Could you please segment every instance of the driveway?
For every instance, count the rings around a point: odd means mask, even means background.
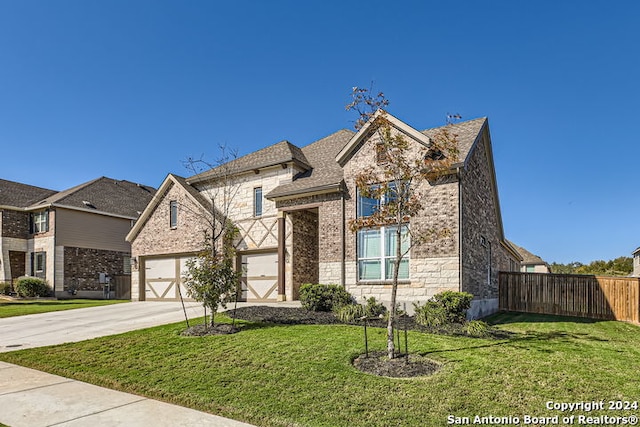
[[[117,334],[160,325],[184,321],[185,316],[181,302],[130,302],[126,303],[14,317],[0,319],[0,352],[4,352],[71,342],[76,342],[98,337]],[[201,304],[196,302],[185,302],[185,309],[190,320],[202,317],[204,313]],[[299,300],[292,302],[280,302],[266,305],[289,306],[300,306]],[[253,305],[250,303],[238,303],[238,307]]]
[[[0,361],[0,422],[16,427],[73,426],[113,426],[142,427],[153,425],[157,427],[196,426],[229,427],[255,427],[248,424],[138,396],[107,389],[6,363]],[[73,342],[165,324],[185,321],[183,306],[178,302],[132,302],[120,304],[22,316],[0,319],[0,352]],[[202,306],[198,303],[184,303],[188,318],[194,319],[203,315]],[[282,302],[268,305],[289,306],[300,306],[300,302]],[[248,303],[238,303],[238,307],[252,305]]]
[[[149,327],[183,321],[185,316],[180,302],[131,302],[119,304],[21,316],[0,319],[0,352],[45,346],[70,342],[76,342],[97,337],[116,334]],[[203,316],[203,310],[200,303],[185,303],[188,318],[195,318]]]

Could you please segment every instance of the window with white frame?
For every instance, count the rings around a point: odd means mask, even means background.
[[[178,205],[177,201],[170,201],[170,227],[173,228],[177,228],[178,222]]]
[[[387,281],[393,279],[393,272],[396,261],[397,235],[398,226],[387,225],[375,228],[364,228],[358,231],[357,253],[358,261],[358,280],[363,281]],[[388,187],[388,191],[379,198],[366,197],[358,190],[357,201],[357,217],[367,217],[372,215],[383,205],[397,198],[396,184],[392,183]],[[398,274],[398,279],[409,279],[409,259],[406,255],[410,244],[408,225],[402,225],[401,230],[401,253],[405,254],[400,263]],[[377,184],[373,189],[378,189]]]
[[[30,217],[31,233],[33,234],[47,232],[49,229],[48,225],[49,221],[49,213],[48,209],[43,211],[30,213]]]
[[[263,202],[262,187],[258,187],[254,188],[254,217],[258,217],[262,216],[263,210]]]
[[[358,231],[358,245],[357,249],[358,257],[358,279],[361,281],[387,281],[393,279],[394,268],[396,263],[396,251],[398,243],[397,230],[398,226],[384,226],[377,228],[366,228]],[[406,253],[410,245],[410,239],[407,225],[401,226],[400,249],[402,254]],[[399,279],[409,279],[409,259],[406,254],[400,262],[398,274]]]

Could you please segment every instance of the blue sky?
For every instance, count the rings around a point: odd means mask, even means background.
[[[61,190],[103,175],[158,187],[167,173],[190,175],[181,162],[190,156],[216,159],[218,144],[226,144],[243,154],[285,139],[302,146],[342,128],[351,128],[354,115],[345,111],[352,85],[367,86],[372,82],[390,98],[389,112],[418,129],[444,125],[447,113],[460,113],[464,119],[489,116],[505,233],[509,239],[552,262],[588,261],[626,256],[640,244],[639,200],[636,189],[640,151],[637,128],[640,110],[640,3],[629,1],[539,1],[535,2],[479,1],[264,1],[62,0],[56,1],[0,0],[0,178]]]

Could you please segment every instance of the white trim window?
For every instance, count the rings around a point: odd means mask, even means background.
[[[255,188],[254,189],[254,217],[261,217],[263,213],[263,194],[262,187],[257,187]]]
[[[358,264],[358,281],[388,281],[393,279],[393,272],[396,261],[397,235],[397,226],[384,226],[377,228],[366,228],[358,231],[358,244],[357,248]],[[398,275],[398,279],[403,280],[409,279],[409,259],[408,254],[401,259]],[[410,246],[410,239],[407,225],[403,225],[401,231],[401,252],[405,254]]]
[[[178,202],[176,201],[170,201],[170,228],[174,229],[177,228],[178,222]]]
[[[49,210],[43,210],[45,211],[33,212],[30,214],[31,226],[31,233],[34,234],[46,232],[49,230],[48,224],[49,222]]]

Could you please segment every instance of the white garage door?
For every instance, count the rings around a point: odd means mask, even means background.
[[[243,268],[242,287],[242,299],[246,301],[277,301],[278,289],[278,257],[276,252],[271,253],[245,254],[241,256]]]
[[[169,257],[167,258],[154,258],[145,260],[145,290],[146,300],[150,301],[167,300],[179,300],[181,291],[183,299],[188,300],[186,289],[181,283],[182,272],[186,270],[186,262],[190,257]]]

